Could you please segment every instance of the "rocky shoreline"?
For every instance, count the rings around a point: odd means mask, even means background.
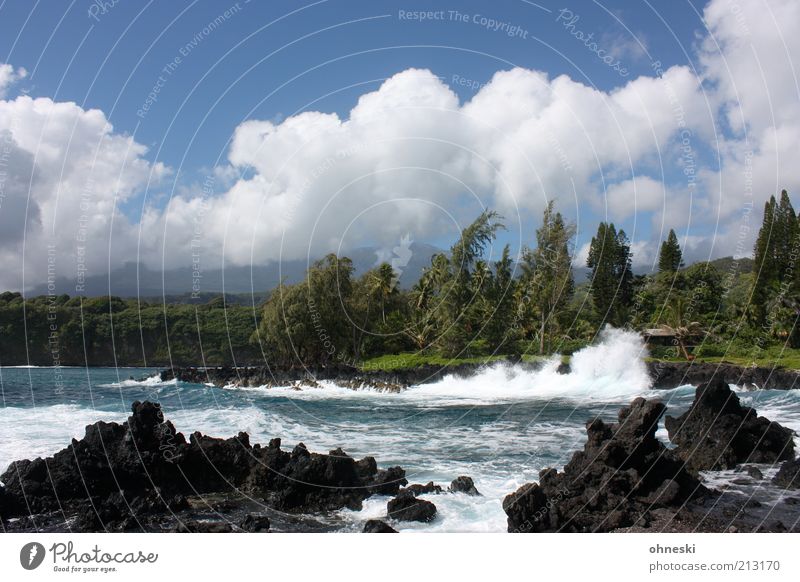
[[[471,477],[457,475],[447,489],[434,483],[409,485],[402,467],[379,468],[374,458],[354,459],[338,448],[324,455],[310,451],[301,443],[286,451],[278,437],[264,446],[251,443],[247,432],[223,440],[195,432],[187,438],[165,419],[158,403],[136,402],[126,423],[97,422],[86,427],[85,436],[49,458],[15,461],[0,477],[0,521],[3,531],[152,531],[193,532],[340,531],[332,516],[340,509],[360,509],[364,500],[377,495],[386,499],[385,519],[367,519],[359,531],[390,534],[404,521],[428,523],[437,520],[436,498],[441,495],[481,495]],[[617,423],[609,424],[595,417],[586,424],[587,442],[560,471],[549,468],[541,471],[539,481],[522,486],[502,500],[510,532],[705,531],[800,531],[800,461],[794,458],[794,432],[743,406],[725,381],[719,378],[698,387],[691,408],[677,418],[666,416],[665,423],[673,448],[668,448],[654,436],[667,407],[661,402],[639,398],[620,410]],[[740,489],[711,486],[715,473],[729,469],[741,474],[731,482]]]
[[[446,376],[469,377],[484,368],[486,364],[460,364],[451,366],[439,366],[429,365],[397,370],[376,370],[364,371],[347,365],[335,365],[312,367],[297,367],[276,369],[268,367],[213,367],[209,368],[183,367],[164,370],[160,375],[162,381],[169,381],[175,378],[181,381],[202,384],[212,384],[218,387],[293,386],[301,389],[305,386],[316,386],[321,381],[332,381],[340,386],[355,389],[368,388],[390,392],[398,392],[410,386],[435,382]],[[646,364],[655,389],[671,389],[688,384],[697,385],[719,378],[727,383],[750,389],[775,389],[784,390],[800,388],[800,371],[779,368],[747,367],[724,363],[716,364],[693,362],[673,362],[651,361]],[[520,362],[515,364],[533,371],[541,367],[542,363],[528,363]],[[561,373],[570,373],[569,364],[563,364],[557,369]]]

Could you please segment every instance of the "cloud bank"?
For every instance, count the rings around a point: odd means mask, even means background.
[[[800,92],[793,64],[800,61],[800,38],[785,28],[800,20],[800,4],[788,0],[738,6],[714,0],[704,13],[708,30],[695,51],[696,66],[652,67],[652,74],[625,80],[608,92],[566,76],[550,77],[544,72],[519,68],[499,72],[465,103],[433,72],[417,68],[401,71],[361,97],[346,117],[310,110],[277,122],[249,119],[235,128],[226,163],[192,189],[181,188],[164,204],[140,203],[166,191],[170,169],[147,160],[148,148],[114,129],[101,111],[24,95],[0,100],[0,134],[3,151],[0,167],[0,288],[22,288],[42,283],[52,262],[59,275],[75,278],[80,272],[103,273],[130,259],[155,267],[245,265],[308,257],[369,244],[390,248],[408,234],[415,240],[453,235],[484,206],[504,214],[514,237],[522,224],[521,242],[529,242],[540,211],[550,198],[579,223],[584,244],[599,218],[625,223],[640,264],[653,260],[655,245],[670,227],[683,236],[692,257],[749,253],[765,199],[783,187],[796,192],[800,186],[800,168],[789,156],[800,150]],[[0,64],[0,97],[25,73]],[[124,202],[139,207],[140,212],[118,212]]]

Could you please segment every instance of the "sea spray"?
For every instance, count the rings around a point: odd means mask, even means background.
[[[646,349],[639,333],[607,327],[601,332],[598,342],[575,353],[571,359],[570,372],[565,374],[557,372],[562,358],[556,355],[548,359],[540,368],[531,371],[530,367],[500,363],[492,365],[467,378],[449,375],[438,382],[413,387],[397,396],[401,398],[426,399],[439,405],[462,404],[491,404],[502,401],[561,398],[575,400],[591,400],[626,403],[650,390],[651,382],[644,360]]]

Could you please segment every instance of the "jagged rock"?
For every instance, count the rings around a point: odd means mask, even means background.
[[[417,496],[427,494],[440,494],[442,491],[442,487],[435,484],[431,481],[424,485],[420,484],[413,484],[400,490],[398,493],[403,494],[408,493],[416,497]]]
[[[384,470],[380,470],[372,473],[373,477],[367,477],[371,482],[370,490],[372,494],[389,495],[396,495],[399,491],[401,487],[407,485],[408,481],[405,477],[405,472],[400,466],[395,466]],[[371,456],[365,459],[370,459],[374,462]]]
[[[793,458],[794,454],[793,431],[763,417],[758,417],[754,409],[741,406],[738,397],[720,377],[699,386],[696,391],[694,401],[688,410],[678,418],[666,417],[665,424],[670,440],[677,445],[676,452],[686,463],[688,468],[692,471],[730,469],[741,463],[772,463]]]
[[[680,505],[691,498],[709,493],[655,437],[659,419],[665,410],[664,404],[637,398],[630,406],[619,410],[618,423],[609,425],[597,418],[587,423],[587,441],[582,451],[576,451],[561,473],[552,468],[541,471],[539,482],[524,485],[504,499],[503,508],[508,517],[508,531],[513,532],[572,532],[609,531],[647,521],[649,511]]]
[[[387,510],[390,517],[399,521],[407,521],[430,522],[435,518],[437,511],[435,505],[427,500],[419,499],[410,493],[400,494],[388,502],[387,506]]]
[[[243,531],[250,532],[268,532],[271,526],[270,521],[266,516],[248,514],[241,522],[239,526]]]
[[[5,517],[58,511],[77,516],[75,530],[88,531],[144,529],[139,519],[186,509],[185,495],[244,492],[264,498],[283,511],[316,512],[348,508],[359,509],[363,500],[374,493],[394,494],[407,482],[402,467],[379,470],[375,460],[369,457],[356,461],[339,448],[326,455],[311,452],[300,442],[291,453],[281,450],[281,439],[273,439],[268,446],[252,445],[246,432],[227,439],[214,438],[197,433],[191,435],[189,442],[163,416],[159,404],[134,402],[131,416],[122,424],[100,422],[87,426],[85,436],[49,458],[13,462],[0,478],[6,486],[0,491],[0,514]]]
[[[756,467],[749,466],[744,469],[747,474],[753,479],[758,480],[762,480],[764,477],[762,471]]]
[[[800,458],[785,461],[781,466],[778,472],[772,479],[772,483],[784,489],[800,489]]]
[[[451,492],[460,492],[469,495],[477,496],[481,495],[474,485],[472,478],[465,476],[460,476],[452,481],[448,491]]]
[[[224,522],[211,522],[191,520],[184,520],[173,527],[171,531],[174,533],[229,533],[234,531],[233,527],[230,523]]]
[[[398,532],[382,520],[373,519],[366,522],[363,529],[363,533],[398,533]]]

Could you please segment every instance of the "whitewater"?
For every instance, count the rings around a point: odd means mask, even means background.
[[[554,356],[535,369],[507,364],[490,365],[467,378],[447,376],[437,382],[414,386],[396,394],[365,389],[354,390],[323,381],[318,387],[282,387],[218,388],[207,385],[160,381],[154,369],[75,368],[59,370],[61,381],[57,383],[53,368],[0,368],[0,471],[14,460],[52,454],[83,435],[85,426],[98,420],[121,421],[127,417],[133,400],[158,401],[177,429],[187,434],[197,430],[213,436],[228,437],[240,431],[248,432],[253,443],[280,437],[285,448],[302,441],[312,450],[324,452],[341,446],[351,456],[373,455],[382,467],[401,465],[411,483],[434,482],[444,486],[460,475],[471,476],[482,495],[447,494],[427,496],[438,507],[438,516],[432,524],[400,524],[400,530],[501,532],[507,530],[501,499],[524,483],[536,480],[541,469],[549,466],[560,468],[585,441],[585,421],[596,417],[615,421],[619,408],[639,396],[661,399],[668,407],[668,414],[678,415],[690,405],[694,391],[691,385],[668,391],[652,390],[645,363],[646,351],[638,334],[622,330],[606,329],[597,343],[572,355],[569,374],[557,373],[562,358]],[[800,432],[800,398],[797,391],[738,392],[744,404],[756,407],[759,413]],[[385,517],[387,497],[368,498],[361,511],[344,510],[319,518],[341,531],[360,531],[365,519]],[[663,423],[657,435],[667,441]]]

